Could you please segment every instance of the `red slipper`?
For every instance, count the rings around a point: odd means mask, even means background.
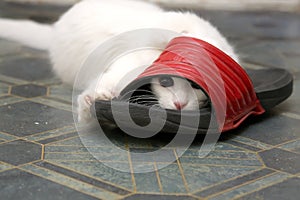
[[[217,129],[222,132],[237,128],[245,119],[251,115],[260,115],[278,104],[289,97],[292,93],[293,81],[292,75],[284,69],[245,70],[229,56],[217,48],[210,44],[199,39],[188,37],[177,37],[172,40],[158,59],[122,91],[120,97],[112,101],[96,101],[95,106],[96,114],[101,124],[104,121],[109,121],[118,125],[127,126],[130,128],[131,124],[128,120],[128,116],[123,112],[117,112],[118,123],[112,113],[112,104],[120,109],[126,106],[130,106],[130,116],[135,123],[143,126],[137,129],[141,129],[151,121],[149,117],[149,109],[152,108],[151,112],[156,112],[155,116],[160,120],[165,120],[162,131],[167,132],[176,132],[178,128],[183,127],[187,130],[195,130],[202,133],[207,131],[211,124],[212,120],[216,120],[217,124]],[[150,90],[149,85],[153,77],[163,76],[182,77],[196,84],[206,93],[209,98],[209,106],[193,111],[166,110],[167,114],[166,120],[164,114],[164,108],[154,108],[149,103],[143,104],[147,99],[151,99],[151,92],[145,92],[145,88]],[[140,101],[130,102],[131,97],[135,95],[141,95]],[[196,124],[192,121],[199,117],[198,122]],[[135,125],[132,129],[136,129]]]

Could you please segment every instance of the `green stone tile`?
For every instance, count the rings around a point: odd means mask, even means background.
[[[16,103],[24,100],[24,99],[20,97],[10,96],[2,96],[4,97],[0,97],[0,106],[3,106]]]
[[[259,40],[259,42],[257,41],[253,41],[242,47],[238,47],[239,52],[242,52],[242,54],[247,55],[248,58],[245,58],[251,62],[255,61],[261,64],[267,64],[272,66],[285,67],[289,69],[297,68],[296,67],[299,62],[299,42],[297,41],[289,41],[271,40],[267,41]],[[295,62],[290,62],[293,55],[295,59]],[[263,52],[266,54],[261,54],[259,53]],[[296,62],[298,59],[298,63]]]
[[[48,162],[39,162],[34,164],[39,167],[40,167],[56,172],[83,182],[86,183],[93,185],[93,186],[101,188],[114,193],[122,195],[126,195],[130,193],[129,190],[122,188],[95,178],[93,177],[82,174],[70,169],[64,168],[66,167],[58,166],[57,164],[53,164]]]
[[[32,99],[32,101],[43,104],[54,107],[60,109],[68,111],[71,111],[72,113],[72,105],[70,104],[59,102],[51,99],[40,97]]]
[[[32,55],[25,52],[24,54],[22,51],[22,54],[18,54],[18,56],[6,57],[0,64],[0,70],[1,74],[18,79],[20,79],[28,81],[36,81],[53,77],[53,72],[49,59],[42,56],[36,55]]]
[[[132,165],[133,167],[135,183],[136,183],[136,189],[138,193],[157,193],[161,192],[160,189],[157,177],[157,173],[156,175],[154,164],[138,163],[133,163]],[[144,170],[142,169],[152,169],[152,172],[146,173],[138,173]]]
[[[277,109],[281,111],[280,114],[281,114],[288,117],[300,120],[300,108],[299,110],[300,102],[300,75],[299,71],[297,76],[295,73],[294,76],[295,76],[293,94],[287,100],[281,104],[277,106]],[[298,68],[299,70],[299,67]]]
[[[17,137],[9,134],[1,133],[0,131],[0,139],[2,139],[6,141],[8,141],[17,139]]]
[[[46,145],[45,148],[45,152],[48,153],[88,153],[89,151],[83,146],[50,146]],[[99,153],[99,150],[103,148],[101,148],[94,147],[92,148],[96,150],[93,152]]]
[[[285,172],[292,174],[298,174],[300,171],[300,154],[285,150],[277,148],[273,148],[275,149],[272,149],[260,152],[259,153],[260,156],[265,165],[266,166],[270,168]]]
[[[11,199],[34,200],[50,200],[57,199],[63,200],[61,199],[84,200],[100,200],[97,198],[92,196],[93,194],[89,195],[69,187],[53,181],[44,178],[40,176],[29,173],[19,169],[12,169],[0,173],[0,180],[6,180],[4,181],[0,181],[1,195],[1,199]]]
[[[86,193],[99,198],[108,199],[115,199],[119,197],[119,195],[106,191],[100,188],[94,187],[94,186],[77,180],[49,170],[35,166],[36,165],[27,165],[22,167],[21,168],[21,169],[34,174],[40,176],[44,178],[63,185],[69,187],[78,191]]]
[[[70,132],[72,133],[68,133],[61,135],[51,138],[44,139],[42,140],[38,140],[37,142],[42,144],[47,145],[52,143],[56,141],[59,141],[69,138],[77,137],[77,133],[75,132]]]
[[[42,149],[41,145],[27,141],[23,140],[15,140],[13,141],[7,142],[0,145],[0,161],[16,166],[21,165],[35,161],[37,161],[41,159]]]
[[[231,166],[238,166],[243,167],[241,166],[250,167],[258,167],[262,166],[262,163],[257,159],[243,159],[245,160],[239,159],[235,159],[217,158],[205,158],[185,157],[181,157],[180,160],[181,163],[189,164],[202,165],[212,165]]]
[[[0,162],[0,171],[8,170],[9,169],[13,168],[13,166],[2,162]]]
[[[282,145],[278,147],[285,150],[287,150],[292,151],[300,153],[300,139],[293,141]]]
[[[57,129],[63,127],[67,126],[73,123],[73,118],[71,113],[66,111],[57,109],[53,107],[48,106],[30,101],[24,101],[12,104],[4,106],[0,106],[0,113],[3,112],[0,122],[1,131],[12,134],[16,136],[24,137],[26,136],[44,132]]]
[[[91,147],[87,148],[83,146],[46,146],[45,148],[45,152],[50,153],[57,153],[55,152],[62,153],[89,153],[87,152],[99,154],[101,153],[106,154],[112,154],[116,153],[116,150],[114,148],[104,147]]]
[[[42,85],[48,86],[61,84],[61,79],[55,76],[52,77],[36,81],[34,81],[31,83]]]
[[[87,149],[82,148],[80,149],[72,147],[67,147],[59,148],[51,146],[49,147],[46,146],[45,151],[45,160],[79,160],[90,161],[96,159],[102,161],[124,162],[128,162],[128,156],[127,152],[123,153],[120,153],[113,148],[104,147],[100,148],[92,148],[91,152]],[[56,151],[58,150],[63,150],[61,151]]]
[[[11,94],[15,96],[18,96],[28,98],[34,98],[40,96],[45,96],[47,93],[47,87],[39,85],[33,84],[26,84],[28,85],[23,85],[13,86],[11,90]]]
[[[152,142],[146,139],[143,139],[131,137],[126,137],[126,142],[129,148],[153,148],[151,144]]]
[[[62,153],[46,153],[44,154],[44,158],[47,162],[47,160],[52,161],[52,160],[59,161],[67,160],[70,161],[92,161],[96,159],[92,156],[92,155],[88,153],[84,154],[80,154]]]
[[[287,68],[291,71],[295,73],[300,71],[299,68],[299,64],[300,60],[299,55],[295,54],[296,55],[285,55],[284,54],[283,59],[287,67],[285,68]]]
[[[6,40],[1,39],[0,42],[0,58],[2,57],[4,58],[9,55],[13,55],[19,52],[20,52],[21,46],[19,43],[14,42]]]
[[[137,192],[144,193],[159,193],[160,191],[159,185],[158,184],[158,180],[157,180],[155,172],[151,173],[147,173],[137,174],[133,175],[135,176],[136,188]]]
[[[275,171],[265,168],[261,168],[263,169],[256,170],[238,177],[221,182],[206,188],[200,188],[200,191],[194,194],[197,196],[204,198],[211,196],[218,193],[222,193],[223,191],[227,191],[233,188],[235,188],[241,185],[243,185],[247,183],[252,182],[256,180],[271,174],[275,172]]]
[[[162,186],[163,192],[164,193],[186,193],[187,191],[187,189],[183,180],[182,175],[179,168],[177,164],[171,164],[166,167],[162,168],[161,164],[158,163],[157,166],[160,170],[158,171]]]
[[[134,194],[133,194],[124,198],[123,200],[199,200],[199,199],[187,194],[188,195],[178,194],[148,194],[140,193],[142,194],[136,193]]]
[[[0,80],[3,82],[10,83],[16,85],[20,85],[27,84],[30,82],[19,79],[7,76],[0,74]],[[1,61],[0,63],[1,65]]]
[[[8,84],[1,82],[0,83],[0,96],[5,95],[7,95],[8,94],[9,86]]]
[[[270,145],[259,141],[257,141],[247,138],[240,136],[234,136],[234,138],[231,138],[231,140],[243,143],[248,145],[253,146],[257,148],[265,150],[268,149],[272,148],[273,146]]]
[[[101,130],[91,131],[86,131],[88,132],[83,131],[79,131],[80,140],[84,146],[92,147],[101,146],[106,146],[111,148],[115,147],[119,147],[123,149],[127,148],[126,143],[126,137],[125,139],[123,132],[122,134],[119,130],[111,129],[113,130],[109,129],[103,131],[107,134],[105,134],[98,132]]]
[[[279,145],[286,142],[293,140],[298,139],[299,135],[299,126],[300,128],[299,120],[284,116],[279,114],[274,111],[267,113],[259,118],[253,119],[256,123],[251,126],[247,126],[243,131],[241,131],[239,135],[247,138],[265,143],[271,145]]]
[[[48,59],[49,57],[49,53],[47,51],[38,49],[23,45],[21,48],[21,52],[23,54],[21,54],[22,56],[31,57],[36,57]]]
[[[146,149],[139,148],[135,149],[130,149],[130,153],[132,162],[153,162],[172,163],[177,160],[176,159],[173,149],[159,149],[161,150],[153,149]]]
[[[220,158],[237,159],[242,159],[257,160],[257,156],[256,154],[252,152],[242,151],[212,151],[210,152],[206,152],[209,154],[205,157],[208,158]],[[181,156],[184,157],[194,157],[194,159],[200,158],[199,155],[199,150],[188,150]]]
[[[145,169],[149,170],[146,172],[151,172],[149,171],[153,172],[156,171],[155,164],[154,162],[149,162],[145,163],[141,162],[132,162],[132,166],[134,174],[135,173],[142,173],[147,170],[145,170]]]
[[[78,161],[93,161],[96,159],[102,161],[109,161],[107,162],[114,161],[127,161],[127,158],[123,158],[125,157],[118,155],[120,154],[106,154],[98,155],[96,154],[92,155],[89,153],[76,154],[68,153],[45,153],[45,160],[50,160],[48,161],[54,160],[63,161],[61,160]]]
[[[235,177],[245,174],[247,174],[258,169],[259,168],[247,167],[239,167],[227,166],[229,167],[223,166],[204,166],[194,165],[182,164],[184,174],[191,192],[193,192],[202,188],[214,185]]]
[[[80,137],[74,137],[76,138],[72,138],[61,141],[54,142],[46,146],[77,146],[84,147],[84,146],[81,141]]]
[[[255,191],[266,186],[272,185],[282,181],[288,178],[289,175],[284,173],[276,173],[276,174],[269,176],[263,178],[251,183],[238,187],[237,188],[223,193],[217,196],[208,199],[211,200],[230,200],[235,198],[241,195]]]
[[[266,199],[277,200],[275,199],[284,200],[297,200],[299,195],[299,191],[300,179],[298,178],[293,177],[288,179],[284,181],[266,188],[264,188],[258,191],[248,194],[237,199],[238,200],[245,200],[262,199]]]
[[[59,99],[70,102],[71,104],[72,100],[72,93],[73,89],[72,87],[68,85],[63,84],[61,85],[55,85],[50,87],[50,95],[51,97]]]
[[[68,127],[64,127],[59,129],[53,130],[39,134],[33,135],[26,137],[26,140],[33,141],[43,140],[46,139],[55,137],[68,133],[75,132],[76,130],[77,129],[73,126],[66,126]]]
[[[291,41],[285,40],[287,41],[277,40],[274,40],[270,41],[262,41],[261,44],[263,45],[267,45],[272,48],[274,48],[285,54],[299,54],[300,44],[300,42],[298,41]]]
[[[244,149],[238,147],[227,143],[225,142],[220,141],[218,142],[217,142],[212,150],[229,151],[244,151]],[[189,149],[194,150],[194,149],[199,150],[200,150],[202,143],[198,144],[194,144],[189,147]]]
[[[89,153],[91,154],[98,160],[102,161],[115,162],[124,162],[128,163],[128,161],[129,163],[128,158],[129,160],[128,155],[126,151],[120,152],[115,150],[117,149],[104,147],[97,153],[93,153],[95,152]]]
[[[229,138],[226,142],[231,144],[242,148],[243,149],[245,150],[243,151],[248,151],[257,152],[262,150],[262,149],[255,147],[254,146],[243,143],[230,139]]]
[[[133,184],[132,177],[130,173],[122,172],[105,165],[102,163],[98,161],[94,160],[93,162],[76,161],[72,162],[60,161],[51,162],[68,169],[74,170],[78,173],[82,174],[87,175],[96,179],[102,180],[111,184],[131,190],[133,189]],[[130,171],[130,168],[128,163],[120,163],[118,167],[118,163],[115,163],[115,165],[113,165],[119,168],[121,167],[126,171]]]

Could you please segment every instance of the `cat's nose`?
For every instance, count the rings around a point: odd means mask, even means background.
[[[181,110],[188,104],[186,103],[178,102],[174,102],[174,104],[177,110]]]

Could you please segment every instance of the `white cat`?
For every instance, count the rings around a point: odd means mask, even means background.
[[[0,37],[17,41],[32,47],[49,51],[50,56],[55,73],[66,83],[73,84],[77,73],[84,62],[92,51],[100,44],[110,38],[121,33],[137,29],[152,28],[165,29],[204,40],[212,44],[225,52],[238,62],[238,58],[233,49],[227,41],[213,25],[201,18],[189,12],[179,12],[165,11],[153,4],[132,0],[83,0],[75,5],[60,18],[57,22],[52,25],[43,25],[31,21],[21,20],[0,19]],[[109,100],[119,95],[120,91],[116,90],[116,85],[123,76],[134,68],[144,64],[150,63],[156,59],[161,52],[157,50],[155,51],[146,51],[136,52],[123,57],[111,65],[99,83],[93,78],[89,78],[82,83],[83,93],[78,97],[79,107],[79,121],[88,121],[90,117],[90,106],[95,99]],[[162,107],[170,109],[189,110],[198,109],[207,98],[202,91],[191,87],[188,81],[178,78],[169,78],[165,77],[160,79],[156,78],[152,80],[152,89]],[[145,38],[150,45],[153,42],[159,42],[165,45],[170,41],[162,39],[158,35],[156,39],[150,38]]]

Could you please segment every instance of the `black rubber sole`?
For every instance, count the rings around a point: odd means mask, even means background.
[[[166,121],[162,127],[161,132],[177,133],[179,130],[183,133],[192,133],[196,132],[201,134],[206,133],[209,128],[211,132],[217,132],[218,126],[212,115],[210,107],[202,108],[198,111],[188,111],[166,110],[158,107],[154,107],[135,103],[131,103],[116,99],[111,101],[96,101],[93,107],[100,124],[109,122],[115,124],[116,124],[112,110],[112,106],[114,106],[114,113],[118,118],[118,127],[126,127],[126,130],[139,131],[141,132],[146,131],[150,131],[147,126],[150,122],[155,123],[159,126],[161,121]],[[287,71],[283,69],[273,69],[246,70],[253,83],[257,96],[265,110],[268,111],[288,98],[292,94],[293,88],[293,76]],[[151,109],[152,115],[156,119],[151,121],[149,115],[150,107]],[[129,107],[130,117],[123,109],[127,107]],[[132,125],[131,118],[134,123],[139,126]],[[199,119],[199,121],[195,122],[195,119]],[[164,113],[166,113],[166,118],[164,114]]]

